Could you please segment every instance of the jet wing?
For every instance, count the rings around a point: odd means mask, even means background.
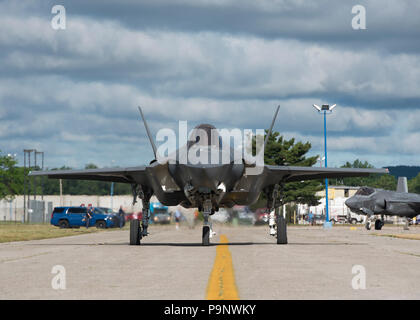
[[[397,205],[397,209],[396,207],[395,210],[398,210],[398,205],[402,205],[402,204],[406,205],[412,209],[417,214],[415,215],[420,214],[420,200],[418,199],[393,199],[389,200],[385,200],[386,204],[386,208],[389,209],[389,207],[392,207],[392,205]],[[391,211],[393,210],[395,209],[391,209]]]
[[[398,204],[399,203],[408,204],[414,207],[419,207],[420,209],[420,200],[418,199],[393,199],[389,200],[386,200],[386,203],[394,203]]]
[[[269,165],[265,167],[268,171],[269,180],[273,181],[277,180],[276,184],[280,181],[287,182],[293,182],[307,180],[312,180],[328,178],[335,178],[354,177],[367,176],[371,174],[383,174],[388,173],[388,169],[370,169],[348,168],[326,168],[310,167],[288,166],[273,166]]]
[[[33,171],[28,174],[31,176],[46,176],[52,179],[68,179],[87,180],[106,181],[110,182],[133,183],[137,182],[148,186],[148,181],[146,173],[146,166],[138,166],[140,167],[118,168],[90,169],[82,170],[62,170],[40,171]]]

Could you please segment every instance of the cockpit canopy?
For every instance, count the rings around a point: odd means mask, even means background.
[[[189,149],[192,145],[207,146],[213,145],[217,146],[221,143],[221,139],[217,130],[213,125],[207,124],[200,124],[194,128],[189,138],[188,145]]]
[[[369,187],[362,187],[356,192],[355,196],[356,195],[368,196],[374,193],[376,191],[373,188]]]

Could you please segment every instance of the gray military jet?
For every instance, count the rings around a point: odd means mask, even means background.
[[[262,165],[260,173],[252,175],[247,174],[247,169],[255,167],[255,163],[250,163],[246,158],[241,158],[233,148],[220,148],[221,140],[216,129],[212,125],[204,124],[198,126],[194,129],[185,146],[178,149],[172,157],[173,161],[158,161],[157,149],[142,111],[139,106],[140,113],[156,159],[151,161],[149,165],[125,168],[111,168],[83,170],[34,171],[29,174],[33,176],[45,176],[56,179],[96,180],[131,184],[134,204],[139,197],[142,201],[143,215],[141,224],[138,220],[132,220],[130,226],[130,245],[139,245],[142,238],[148,235],[149,201],[154,194],[161,203],[167,206],[173,206],[180,205],[186,208],[196,208],[203,213],[204,221],[202,236],[202,245],[209,246],[211,234],[209,216],[218,211],[221,207],[230,208],[236,205],[251,205],[257,201],[261,193],[266,194],[267,206],[270,210],[270,234],[277,237],[277,244],[287,244],[287,231],[285,219],[279,212],[278,208],[282,205],[283,189],[284,184],[289,182],[316,179],[364,176],[374,173],[387,173],[385,169],[352,169]],[[220,161],[209,164],[192,162],[189,158],[185,161],[181,161],[181,155],[190,152],[193,147],[199,152],[218,153]],[[280,105],[276,111],[269,130],[264,141],[265,146],[271,133]],[[203,130],[206,134],[207,139],[202,137]],[[230,159],[226,163],[223,159]]]
[[[371,228],[372,221],[376,215],[380,215],[382,219],[375,219],[375,230],[381,230],[384,224],[384,216],[396,216],[406,218],[405,229],[408,229],[409,220],[407,219],[413,218],[420,214],[420,195],[418,194],[408,193],[407,180],[405,177],[399,177],[398,182],[397,191],[391,191],[380,189],[376,189],[368,187],[362,187],[357,191],[355,195],[348,199],[345,203],[350,210],[357,213],[365,215],[366,217],[365,226],[369,231]]]

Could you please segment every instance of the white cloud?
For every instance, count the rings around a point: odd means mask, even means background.
[[[177,128],[177,120],[188,120],[193,124],[200,122],[213,122],[225,127],[265,128],[269,125],[275,106],[281,102],[282,108],[275,128],[280,132],[314,144],[314,152],[322,152],[323,118],[312,109],[312,103],[339,103],[332,116],[328,116],[329,148],[339,159],[352,155],[369,154],[376,162],[394,152],[403,153],[413,163],[419,161],[414,156],[418,151],[418,109],[412,114],[404,102],[408,100],[420,101],[420,57],[419,53],[387,52],[371,47],[337,46],[334,39],[330,43],[310,41],[297,37],[264,38],[255,33],[230,33],[210,28],[204,31],[157,28],[128,28],[122,19],[99,19],[94,16],[72,16],[67,19],[67,29],[59,32],[52,30],[46,15],[19,14],[26,9],[6,1],[8,8],[0,14],[0,137],[2,147],[20,152],[23,147],[35,145],[51,152],[51,162],[58,166],[73,158],[72,163],[81,166],[88,162],[107,163],[108,155],[117,150],[120,163],[130,165],[147,162],[151,153],[135,107],[141,104],[154,132],[162,126]],[[301,1],[254,2],[247,1],[242,8],[255,8],[263,12],[290,12],[291,29],[299,33],[316,25],[318,33],[333,34],[322,19],[326,14],[321,7]],[[213,6],[228,7],[237,5],[231,1],[205,2],[185,1],[180,4],[201,7]],[[304,26],[297,27],[304,16],[294,17],[297,8],[305,12],[316,12]],[[410,9],[402,4],[395,13],[397,21]],[[87,150],[75,159],[72,150]],[[123,150],[132,150],[133,158],[127,159]],[[393,10],[386,10],[380,14],[389,18]],[[330,18],[335,21],[345,13]],[[374,22],[382,20],[372,14]],[[374,8],[379,8],[379,2],[373,2]],[[410,15],[408,25],[414,23]],[[343,101],[323,101],[338,99]]]

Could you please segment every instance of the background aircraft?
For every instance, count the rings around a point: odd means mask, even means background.
[[[399,177],[398,182],[397,191],[391,191],[367,187],[363,187],[358,190],[354,196],[346,200],[345,204],[354,212],[366,215],[366,229],[371,230],[371,219],[373,219],[374,215],[381,215],[381,219],[376,219],[375,224],[375,229],[380,231],[384,223],[384,215],[402,217],[406,219],[405,229],[408,229],[408,218],[413,218],[420,214],[420,195],[418,194],[408,193],[407,182],[407,177]]]
[[[132,220],[130,226],[130,245],[139,245],[142,237],[147,236],[148,232],[149,208],[150,199],[154,194],[162,204],[169,206],[181,205],[187,208],[196,207],[203,213],[204,221],[202,236],[202,245],[210,245],[210,227],[209,216],[215,213],[221,207],[232,207],[236,205],[251,205],[257,201],[261,193],[265,193],[267,200],[267,208],[270,208],[270,234],[276,235],[278,244],[287,244],[287,229],[285,219],[279,212],[278,208],[282,205],[283,185],[288,182],[316,179],[364,176],[374,173],[387,173],[386,169],[357,169],[280,166],[265,165],[259,175],[245,175],[246,169],[255,166],[244,159],[234,159],[239,155],[231,148],[220,148],[217,130],[212,125],[204,124],[197,126],[190,135],[188,143],[176,151],[174,162],[168,162],[157,161],[157,149],[140,106],[139,110],[156,158],[147,166],[120,168],[80,170],[36,171],[29,174],[33,176],[45,175],[50,178],[63,179],[97,180],[132,184],[133,203],[140,197],[143,207],[143,217],[141,225],[138,220]],[[219,163],[205,164],[193,164],[188,157],[186,164],[178,160],[180,155],[188,151],[192,148],[196,148],[197,152],[211,154],[215,151],[220,152]],[[277,109],[265,140],[265,145],[270,135],[280,106]],[[202,130],[206,132],[208,139],[200,139]],[[227,164],[222,160],[227,158],[231,160]]]

